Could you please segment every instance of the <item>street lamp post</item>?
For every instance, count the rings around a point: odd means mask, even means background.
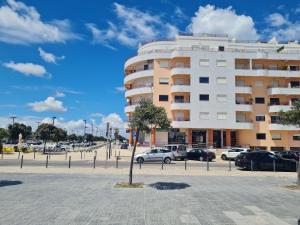
[[[52,118],[52,124],[54,127],[56,117],[54,115]]]
[[[12,125],[14,125],[15,121],[15,119],[18,117],[14,116],[9,117],[12,119]]]

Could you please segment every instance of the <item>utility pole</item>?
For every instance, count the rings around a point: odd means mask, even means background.
[[[14,125],[15,121],[15,119],[18,117],[14,116],[9,117],[12,119],[12,125]]]
[[[37,123],[37,127],[38,129],[41,122],[36,122]]]
[[[92,135],[93,137],[94,126],[93,121],[92,124]]]
[[[82,120],[84,121],[84,137],[85,139],[86,131],[86,127],[87,129],[86,124],[86,120]]]

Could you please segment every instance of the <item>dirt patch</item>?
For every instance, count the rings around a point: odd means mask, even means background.
[[[132,183],[131,185],[127,182],[119,182],[115,184],[114,187],[117,188],[142,188],[144,187],[144,183]]]
[[[295,190],[300,191],[300,185],[287,185],[283,187],[286,188],[290,190]]]

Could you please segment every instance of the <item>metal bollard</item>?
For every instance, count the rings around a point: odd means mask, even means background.
[[[162,157],[161,166],[162,171],[164,168],[164,162]]]
[[[94,170],[96,166],[96,156],[94,156],[94,161],[93,166]]]
[[[65,153],[65,160],[67,160],[67,150]]]
[[[24,167],[23,166],[23,154],[21,158],[21,163],[20,168]]]
[[[273,162],[273,172],[276,172],[276,163],[274,159]]]
[[[118,153],[119,157],[120,155],[120,150]]]
[[[118,163],[119,157],[117,155],[116,160],[116,168],[118,168]]]
[[[209,171],[209,159],[207,155],[207,171]]]
[[[106,151],[106,162],[108,159],[108,151]]]
[[[81,152],[81,161],[82,159],[82,150]]]
[[[20,150],[18,153],[18,159],[20,159]]]
[[[253,173],[253,161],[251,159],[251,170]]]
[[[48,155],[47,153],[46,160],[46,168],[48,168]]]
[[[69,165],[68,165],[70,169],[71,167],[71,156],[69,156]]]
[[[231,171],[231,160],[229,160],[229,171]]]
[[[1,154],[1,158],[4,159],[4,150],[2,148]]]
[[[36,157],[35,158],[36,152],[34,150],[34,161]]]
[[[185,158],[185,170],[187,170],[187,160]]]
[[[139,169],[141,169],[141,164],[142,164],[141,160],[139,160]]]
[[[49,161],[51,158],[51,151],[49,154]]]
[[[97,157],[97,151],[95,151],[95,157]]]

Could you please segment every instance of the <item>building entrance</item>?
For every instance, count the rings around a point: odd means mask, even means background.
[[[204,130],[193,130],[192,133],[192,144],[199,145],[205,147],[206,147],[207,139],[206,141],[207,132]]]

